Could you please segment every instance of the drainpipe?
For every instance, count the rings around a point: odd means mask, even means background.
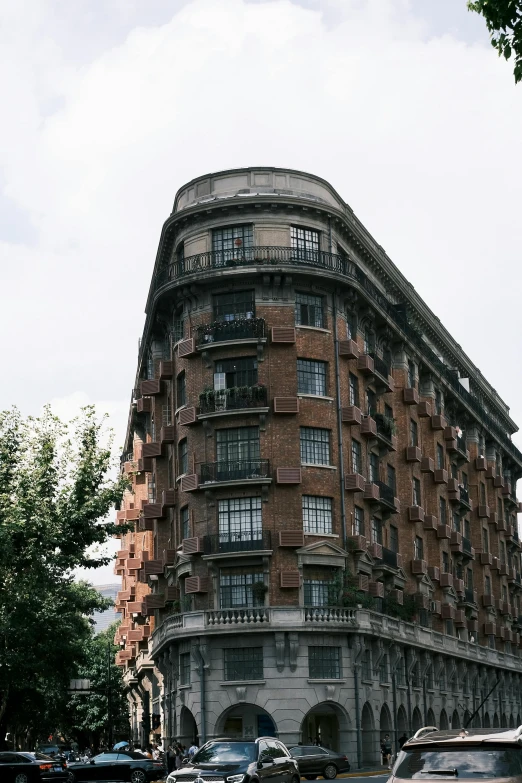
[[[200,698],[201,704],[200,708],[201,718],[200,745],[201,747],[206,741],[206,687],[205,676],[204,659],[198,646],[197,650],[198,662],[198,672],[200,680]]]
[[[397,757],[399,751],[398,738],[397,713],[397,698],[396,681],[396,677],[395,666],[392,671],[392,694],[393,716],[394,738],[394,743],[395,757]]]
[[[404,648],[405,663],[407,690],[408,721],[408,730],[410,737],[412,734],[412,720],[411,699],[411,695],[410,674],[408,665],[408,661],[409,657],[407,647]]]
[[[356,737],[357,759],[357,767],[359,770],[362,766],[362,748],[361,723],[359,689],[358,673],[359,665],[359,661],[363,651],[363,646],[359,637],[351,638],[349,636],[348,643],[352,651],[353,659],[354,689],[355,707]]]

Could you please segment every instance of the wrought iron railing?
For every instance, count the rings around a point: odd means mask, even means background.
[[[462,544],[463,552],[469,554],[471,554],[472,550],[471,540],[463,536],[462,540]]]
[[[387,363],[374,352],[370,352],[370,356],[374,359],[374,368],[375,372],[382,376],[386,381],[391,373],[390,368]]]
[[[264,319],[260,318],[243,318],[230,321],[218,321],[208,324],[199,325],[195,330],[196,338],[196,345],[201,346],[208,344],[241,339],[262,339],[266,337],[266,323]]]
[[[386,565],[392,567],[397,568],[399,567],[398,562],[398,553],[384,547],[382,549],[382,562]]]
[[[469,496],[469,492],[466,488],[462,487],[459,487],[459,493],[460,501],[465,504],[469,506],[470,502]]]
[[[201,464],[201,481],[202,483],[269,478],[270,474],[270,469],[269,460],[265,459],[254,459],[250,460],[232,460]]]
[[[271,550],[271,535],[270,531],[252,530],[248,531],[226,532],[204,536],[203,547],[205,554],[213,554],[227,552],[238,552],[267,550]]]
[[[377,428],[377,434],[385,439],[391,443],[392,437],[395,433],[395,420],[381,413],[376,413],[372,415],[376,422]]]
[[[395,497],[395,493],[393,488],[381,481],[377,481],[376,483],[379,488],[380,496],[380,500],[385,502],[391,506],[395,508],[395,503],[394,501]]]
[[[475,599],[474,592],[474,590],[470,588],[465,588],[464,594],[465,602],[470,603],[474,603]]]
[[[267,390],[265,386],[259,385],[252,386],[243,386],[220,390],[213,390],[201,393],[199,399],[199,413],[204,414],[232,410],[255,408],[267,406]]]

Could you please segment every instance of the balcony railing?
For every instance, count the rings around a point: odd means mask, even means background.
[[[462,487],[459,487],[459,494],[460,502],[468,506],[470,505],[469,492],[466,488]]]
[[[259,385],[244,386],[221,390],[214,390],[201,393],[199,399],[200,404],[199,409],[200,414],[205,414],[233,410],[257,408],[267,406],[267,390],[265,386]]]
[[[384,547],[382,549],[382,563],[388,566],[395,568],[399,568],[399,562],[398,553]]]
[[[241,625],[253,625],[269,622],[269,613],[267,609],[263,607],[248,607],[242,608],[211,610],[207,613],[207,625],[212,626]]]
[[[196,344],[200,347],[214,343],[244,339],[262,339],[266,337],[266,323],[264,319],[260,318],[243,318],[230,321],[218,321],[208,324],[203,324],[195,328],[196,340]]]
[[[377,481],[373,483],[376,483],[379,488],[380,497],[380,501],[384,503],[394,509],[395,509],[395,492],[393,488],[381,481]]]
[[[271,550],[271,535],[270,531],[249,531],[241,532],[236,532],[222,533],[204,536],[203,547],[204,554],[234,553],[267,550]]]
[[[392,437],[395,433],[395,419],[388,417],[381,413],[376,413],[372,415],[377,425],[377,435],[386,440],[391,444],[392,442]]]
[[[471,555],[472,553],[472,547],[471,540],[463,536],[462,541],[462,549],[464,553]]]
[[[391,373],[390,367],[387,364],[387,363],[374,352],[370,352],[370,356],[374,359],[374,371],[387,381],[388,377]]]
[[[465,588],[464,594],[464,598],[465,602],[470,603],[474,603],[475,599],[474,590],[469,588]]]
[[[269,460],[265,459],[252,460],[232,460],[201,464],[201,483],[214,483],[241,480],[247,480],[266,479],[270,477],[270,469]]]

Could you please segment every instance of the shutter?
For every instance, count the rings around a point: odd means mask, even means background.
[[[188,407],[180,410],[178,414],[178,421],[179,425],[183,426],[187,426],[193,424],[197,422],[197,415],[195,407]]]
[[[162,360],[159,366],[159,379],[171,379],[173,375],[173,362],[169,360],[168,361]]]
[[[296,342],[296,331],[294,327],[272,327],[271,332],[271,339],[272,343],[283,343],[290,344]]]
[[[140,386],[142,396],[153,396],[161,394],[161,381],[158,379],[152,379],[150,380],[142,380]]]
[[[183,539],[182,544],[182,553],[185,555],[189,555],[201,553],[203,550],[203,540],[199,537],[190,537],[192,538]]]
[[[360,352],[356,342],[352,340],[340,340],[338,344],[339,348],[339,355],[347,359],[359,359]]]
[[[137,400],[137,413],[150,413],[152,408],[151,401],[150,397],[142,397]]]
[[[181,477],[180,484],[180,488],[182,492],[188,492],[192,491],[197,490],[199,485],[198,478],[197,474],[188,474]]]
[[[304,546],[304,535],[303,531],[299,530],[285,530],[279,532],[279,547],[300,547]]]
[[[200,593],[207,593],[209,590],[209,577],[192,576],[194,577],[187,577],[185,580],[185,594]]]
[[[299,398],[295,397],[275,397],[273,402],[274,404],[274,413],[281,414],[295,414],[299,413]]]
[[[281,572],[280,577],[280,587],[283,588],[291,588],[291,589],[300,587],[300,572],[296,569]]]
[[[178,354],[178,358],[183,358],[188,357],[194,355],[196,351],[195,341],[194,337],[189,339],[182,340],[177,344]]]
[[[162,453],[162,448],[161,443],[156,441],[157,442],[144,443],[142,449],[142,458],[145,459],[149,458],[160,457]]]
[[[301,468],[278,468],[276,472],[276,482],[279,484],[300,484],[302,480]]]
[[[341,417],[343,422],[349,424],[361,424],[362,416],[362,412],[358,407],[354,406],[350,406],[348,407],[343,407],[341,413]]]
[[[166,425],[161,428],[160,435],[160,439],[161,443],[175,443],[175,427],[172,425]]]

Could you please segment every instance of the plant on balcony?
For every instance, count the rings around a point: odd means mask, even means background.
[[[265,596],[268,590],[268,587],[262,581],[258,581],[252,584],[252,594],[254,599],[255,605],[260,605],[264,604]]]
[[[334,607],[359,607],[371,609],[376,609],[376,599],[366,593],[358,588],[358,582],[356,577],[347,569],[343,571],[337,570],[329,585],[328,596],[328,605]]]
[[[413,620],[416,614],[416,609],[413,597],[405,594],[403,599],[404,603],[400,604],[388,594],[383,600],[381,608],[383,614],[409,622]]]

